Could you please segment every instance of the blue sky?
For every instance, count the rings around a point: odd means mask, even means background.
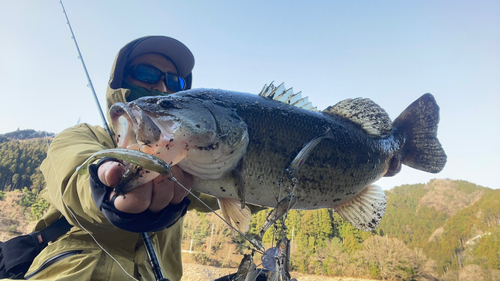
[[[102,104],[112,62],[118,50],[129,41],[147,35],[167,35],[178,39],[187,45],[196,56],[193,87],[218,88],[258,94],[264,84],[274,81],[301,92],[321,110],[346,98],[363,97],[372,99],[386,110],[393,120],[412,102],[425,93],[432,92],[441,108],[441,119],[438,136],[448,155],[448,164],[440,174],[429,174],[407,167],[397,176],[380,180],[378,184],[385,189],[407,183],[425,183],[434,178],[462,179],[491,188],[500,188],[496,175],[500,169],[500,15],[500,1],[308,1],[126,1],[66,0],[64,4],[95,88]],[[2,1],[0,12],[0,82],[1,88],[0,133],[29,128],[57,133],[81,121],[100,126],[100,120],[59,1]]]

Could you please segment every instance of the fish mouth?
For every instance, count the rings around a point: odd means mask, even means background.
[[[246,151],[248,143],[248,133],[245,126],[232,126],[233,133],[228,138],[227,126],[221,126],[221,123],[227,124],[227,120],[220,120],[226,116],[217,111],[217,114],[192,100],[182,103],[176,103],[171,99],[166,97],[146,100],[140,99],[136,102],[114,104],[110,109],[110,114],[116,137],[117,147],[141,151],[160,158],[171,165],[177,165],[186,172],[205,180],[217,179],[222,177],[227,172],[234,169]]]
[[[141,151],[160,158],[171,165],[175,165],[188,155],[188,151],[195,148],[204,149],[210,149],[217,145],[216,133],[212,130],[208,129],[202,130],[191,130],[190,126],[186,126],[183,121],[179,116],[167,114],[163,114],[160,116],[145,111],[136,104],[132,103],[127,104],[117,103],[111,107],[110,114],[116,137],[117,146],[123,148]]]

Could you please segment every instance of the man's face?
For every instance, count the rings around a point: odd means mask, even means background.
[[[169,73],[177,74],[177,70],[172,62],[163,56],[155,53],[149,53],[140,56],[131,61],[130,65],[145,64],[153,66],[164,72]],[[168,89],[165,84],[164,79],[159,79],[155,84],[151,84],[140,81],[133,78],[129,75],[127,75],[126,80],[133,85],[142,87],[147,89],[160,91],[160,92],[172,94],[173,92]]]

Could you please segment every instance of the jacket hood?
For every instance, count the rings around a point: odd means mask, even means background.
[[[108,120],[111,120],[109,114],[109,110],[112,105],[118,102],[127,102],[126,98],[130,93],[129,89],[122,88],[124,70],[128,62],[143,54],[150,53],[158,53],[167,57],[174,63],[179,75],[186,80],[187,89],[190,89],[192,84],[192,71],[195,62],[194,57],[190,50],[182,43],[174,38],[163,36],[146,36],[132,41],[125,45],[118,53],[113,64],[106,94],[107,112]]]

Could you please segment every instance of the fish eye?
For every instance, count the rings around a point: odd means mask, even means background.
[[[176,106],[176,104],[172,101],[169,99],[161,99],[156,103],[161,107],[166,109],[171,108],[177,107]]]

